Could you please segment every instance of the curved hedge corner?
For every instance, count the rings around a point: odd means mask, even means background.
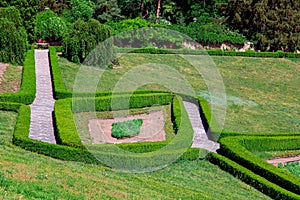
[[[36,87],[35,64],[34,57],[34,50],[31,50],[27,52],[24,64],[22,76],[22,82],[20,87],[20,91],[15,93],[10,93],[0,94],[0,101],[3,102],[14,102],[26,104],[30,104],[34,101],[35,97]]]
[[[291,200],[300,199],[300,196],[285,189],[269,181],[269,180],[258,175],[246,168],[227,158],[221,155],[214,153],[209,153],[207,157],[208,161],[212,163],[213,164],[217,165],[223,170],[231,174],[235,177],[250,185],[258,190],[274,199],[278,199],[279,200],[284,199]]]
[[[239,137],[227,137],[220,140],[221,147],[220,149],[220,153],[225,156],[261,176],[285,189],[300,195],[300,178],[296,176],[274,166],[259,158],[252,153],[251,150],[267,151],[299,149],[300,145],[300,136],[273,137],[241,136]]]

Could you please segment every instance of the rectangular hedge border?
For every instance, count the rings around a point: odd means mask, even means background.
[[[83,93],[85,92],[79,93],[74,93],[66,90],[65,85],[62,78],[60,68],[58,62],[56,51],[56,48],[52,46],[53,47],[49,47],[49,60],[51,69],[52,83],[53,88],[54,92],[54,98],[57,99],[62,99],[76,97],[74,98],[85,97],[95,97],[110,96],[114,93],[112,91],[102,92],[88,93],[90,92]],[[153,90],[155,91],[147,90],[138,90],[136,91],[127,91],[115,93],[113,94],[120,94],[118,95],[125,94],[132,94],[130,93],[137,94],[160,93],[170,93],[167,91],[163,91]]]
[[[20,87],[20,91],[15,93],[10,93],[0,94],[0,102],[14,102],[26,104],[30,104],[34,101],[35,97],[36,87],[35,64],[34,55],[34,50],[29,50],[26,55],[25,62],[24,60],[24,65],[22,75],[22,82]]]
[[[254,172],[259,175],[276,184],[283,188],[300,195],[300,178],[296,176],[274,166],[259,158],[252,153],[251,150],[264,150],[268,151],[275,150],[285,150],[298,149],[300,146],[300,137],[298,136],[267,137],[251,136],[243,136],[237,137],[227,137],[220,140],[221,147],[219,151],[221,154]]]
[[[26,105],[17,103],[0,103],[0,110],[3,110],[17,112],[18,114],[14,131],[13,136],[13,144],[19,146],[28,151],[34,152],[62,160],[80,162],[94,164],[103,164],[95,158],[91,152],[87,150],[84,146],[77,147],[77,148],[55,144],[52,144],[35,140],[29,138],[30,120],[30,107]],[[153,151],[153,149],[158,149],[165,145],[164,142],[156,143],[152,143],[148,142],[150,143],[121,144],[120,147],[126,150],[130,150],[134,152],[146,152]],[[186,160],[194,160],[199,159],[200,149],[189,148],[179,159],[179,161]],[[171,152],[163,152],[167,155],[174,153],[170,151]],[[109,148],[109,145],[103,145],[103,148]]]
[[[208,161],[218,166],[223,170],[231,174],[235,177],[250,185],[258,190],[274,199],[281,200],[283,199],[292,200],[300,199],[300,196],[285,189],[277,185],[258,175],[246,168],[227,158],[221,155],[214,153],[209,153],[207,157]]]
[[[61,145],[72,146],[77,147],[82,145],[80,138],[77,132],[75,123],[74,121],[73,112],[79,112],[102,111],[111,111],[112,109],[111,105],[112,97],[110,96],[103,96],[105,97],[89,98],[83,98],[65,99],[56,101],[54,108],[54,120],[58,141]],[[159,94],[131,95],[133,96],[123,95],[118,95],[114,96],[114,100],[119,103],[118,105],[114,104],[114,110],[119,110],[131,108],[137,108],[148,107],[154,105],[154,104],[165,105],[169,104],[173,98],[173,94],[163,93]],[[127,106],[126,102],[130,96],[129,105]]]
[[[169,49],[149,48],[116,48],[117,53],[137,53],[158,54],[180,54],[197,55],[201,55],[222,56],[234,56],[253,57],[274,58],[300,58],[300,54],[295,54],[297,53],[279,51],[275,52],[257,52],[249,50],[250,51],[243,52],[227,51],[223,51],[219,49],[215,50],[202,50],[180,49]]]

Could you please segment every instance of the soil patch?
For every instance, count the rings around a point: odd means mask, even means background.
[[[98,144],[111,143],[115,144],[120,143],[145,142],[151,142],[162,141],[166,140],[166,136],[164,128],[165,125],[164,114],[162,110],[160,111],[155,111],[148,114],[143,114],[117,118],[111,119],[95,119],[89,120],[89,130],[93,141],[91,142],[94,144]],[[120,122],[134,119],[143,119],[143,123],[140,130],[140,134],[129,138],[117,139],[111,136],[112,130],[112,124],[115,122]]]
[[[299,162],[300,164],[300,155],[292,157],[284,157],[280,158],[268,159],[267,162],[276,166],[278,166],[279,162],[280,163],[284,164],[294,162]]]

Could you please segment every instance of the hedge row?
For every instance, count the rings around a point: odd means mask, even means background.
[[[135,48],[117,48],[117,52],[120,53],[138,53],[159,54],[182,54],[201,55],[222,56],[233,56],[254,57],[264,57],[281,58],[285,57],[290,58],[300,58],[300,54],[293,53],[289,52],[284,52],[280,51],[274,52],[257,52],[249,50],[245,52],[225,51],[219,50],[221,49],[213,50],[201,50],[181,49],[167,49],[147,48],[139,48],[141,49]]]
[[[10,93],[0,94],[0,102],[14,102],[26,104],[30,104],[34,101],[35,97],[36,88],[35,67],[34,54],[34,50],[31,50],[27,52],[24,64],[22,76],[22,82],[20,87],[20,91],[15,93]]]
[[[265,161],[257,157],[249,151],[254,150],[263,151],[282,150],[299,149],[300,145],[300,136],[280,137],[276,137],[240,136],[238,137],[227,137],[220,140],[221,147],[219,152],[223,155],[245,167],[281,187],[286,189],[299,195],[300,193],[300,178],[274,166],[269,164]]]
[[[109,96],[117,94],[132,94],[130,93],[137,94],[160,93],[168,93],[168,91],[155,91],[147,90],[127,91],[115,93],[114,93],[110,91],[104,92],[97,92],[93,93],[89,92],[83,93],[85,92],[79,93],[74,93],[66,90],[66,88],[62,78],[60,69],[57,58],[56,51],[57,47],[52,46],[50,47],[49,48],[49,60],[51,68],[52,80],[53,87],[54,91],[54,98],[57,99],[62,99],[76,97],[96,97]]]
[[[179,152],[179,160],[192,160],[199,159],[200,149],[181,149],[182,140],[180,140],[183,134],[180,135],[177,144],[178,149],[169,149],[160,153],[150,152],[164,148],[168,144],[172,146],[172,141],[168,142],[155,142],[127,144],[119,144],[118,147],[127,151],[137,152],[134,154],[126,157],[126,154],[117,154],[109,151],[114,150],[114,145],[92,145],[95,149],[82,146],[72,147],[62,145],[52,144],[35,140],[29,138],[30,118],[30,107],[26,105],[15,103],[0,103],[0,110],[6,110],[18,112],[18,115],[13,136],[13,143],[18,146],[22,147],[26,150],[63,160],[73,161],[96,164],[103,164],[111,167],[110,163],[104,162],[99,158],[106,158],[106,160],[115,159],[122,161],[119,168],[122,169],[130,165],[133,160],[137,160],[142,161],[140,165],[148,166],[150,163],[150,167],[160,167],[165,161],[165,159],[171,157],[174,153]],[[149,163],[149,161],[154,155],[155,159],[151,161],[157,160],[158,162]],[[185,127],[180,131],[184,134],[187,127]],[[68,100],[61,100],[58,102],[66,101]],[[149,152],[149,154],[139,154]]]
[[[291,200],[300,199],[300,196],[289,191],[269,181],[269,180],[258,175],[246,168],[221,155],[214,153],[209,153],[206,158],[212,163],[219,166],[222,170],[226,171],[231,174],[237,178],[250,185],[258,190],[274,199],[283,200],[281,199]]]
[[[156,104],[161,105],[166,105],[170,103],[173,98],[173,94],[164,93],[159,94],[155,94],[137,95],[130,96],[124,95],[114,96],[113,98],[110,96],[101,97],[93,98],[87,98],[65,99],[56,101],[55,105],[54,118],[56,126],[56,130],[59,143],[64,145],[71,146],[82,146],[81,141],[76,129],[76,127],[73,116],[73,112],[81,112],[102,111],[106,111],[136,108],[149,107]]]

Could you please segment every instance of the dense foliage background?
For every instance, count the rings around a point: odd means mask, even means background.
[[[0,2],[0,7],[4,7],[14,6],[14,10],[20,14],[18,19],[13,15],[1,16],[7,19],[1,21],[2,27],[12,27],[7,30],[3,28],[0,31],[2,35],[10,35],[15,37],[10,39],[5,37],[1,39],[7,41],[1,43],[0,51],[2,56],[0,61],[11,61],[20,63],[24,58],[24,41],[28,41],[30,45],[39,40],[45,40],[48,42],[56,42],[60,43],[63,41],[70,42],[71,34],[74,34],[74,26],[80,19],[82,22],[88,22],[92,19],[111,27],[111,34],[114,35],[129,30],[146,27],[162,27],[181,32],[187,35],[203,45],[220,45],[224,43],[242,46],[246,41],[250,41],[255,44],[256,50],[271,51],[282,50],[292,52],[296,51],[300,49],[300,0],[279,0],[281,1],[267,0],[258,1],[254,0],[243,1],[233,0],[189,0],[185,1],[177,0],[77,0],[9,0]],[[4,49],[11,44],[20,45],[9,53],[3,53],[8,51]],[[67,57],[74,61],[75,56],[77,61],[81,61],[85,57],[79,54]],[[80,52],[83,50],[78,49],[73,52]],[[91,44],[84,46],[94,46]],[[80,45],[75,45],[79,48]],[[23,39],[19,38],[21,35]],[[16,59],[17,56],[21,57]]]

